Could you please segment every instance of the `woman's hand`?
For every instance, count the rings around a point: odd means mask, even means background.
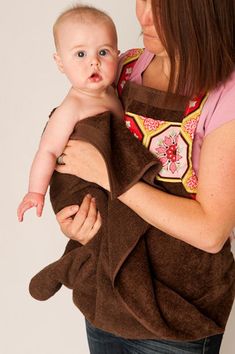
[[[75,175],[83,179],[97,184],[107,190],[110,190],[108,175],[104,159],[97,149],[92,145],[86,142],[77,140],[70,140],[63,153],[63,161],[64,165],[57,165],[56,170],[61,173],[66,173]]]
[[[80,206],[74,205],[66,207],[57,213],[56,217],[61,229],[65,236],[71,239],[75,240],[84,245],[90,241],[97,233],[101,226],[101,217],[99,212],[97,211],[95,199],[88,195],[87,195]]]

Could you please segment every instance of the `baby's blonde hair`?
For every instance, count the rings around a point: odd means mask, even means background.
[[[109,23],[113,31],[114,37],[117,44],[117,34],[115,25],[111,17],[105,12],[93,6],[87,5],[78,4],[73,6],[62,12],[56,20],[53,26],[53,33],[55,46],[57,49],[58,43],[58,27],[64,22],[69,19],[75,19],[81,22],[86,22],[92,20],[95,22],[105,22]]]

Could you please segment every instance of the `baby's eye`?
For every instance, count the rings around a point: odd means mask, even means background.
[[[99,55],[102,56],[106,56],[108,54],[108,50],[106,49],[102,49],[99,51]]]
[[[75,54],[80,58],[86,57],[84,56],[86,55],[85,51],[79,51]]]

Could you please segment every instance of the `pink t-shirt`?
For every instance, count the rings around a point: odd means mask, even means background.
[[[226,123],[234,119],[235,119],[235,69],[232,74],[228,80],[210,93],[208,98],[203,108],[195,134],[194,138],[192,162],[195,173],[198,175],[200,152],[204,137],[217,128]],[[145,70],[153,58],[154,54],[145,49],[143,53],[138,60],[135,65],[130,77],[130,81],[133,81],[138,84],[142,85],[142,74]],[[120,60],[126,55],[124,54]]]

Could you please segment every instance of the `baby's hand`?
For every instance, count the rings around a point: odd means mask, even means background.
[[[43,209],[45,196],[43,194],[32,192],[30,192],[26,194],[19,206],[17,210],[17,213],[18,219],[21,223],[23,221],[23,217],[25,212],[29,209],[33,207],[36,207],[37,216],[41,217],[40,216],[42,215],[42,211]]]

